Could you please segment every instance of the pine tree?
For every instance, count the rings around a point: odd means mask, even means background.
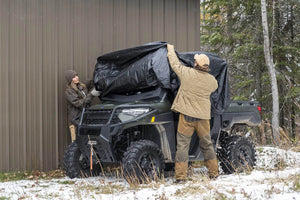
[[[241,100],[256,100],[260,101],[263,107],[263,119],[271,118],[273,113],[272,92],[270,77],[267,66],[264,59],[264,50],[263,46],[264,42],[261,11],[261,0],[248,1],[238,0],[201,0],[201,36],[202,50],[214,52],[226,60],[229,65],[230,82],[232,99]],[[300,44],[300,2],[296,0],[285,1],[283,0],[266,0],[268,23],[270,32],[269,36],[272,42],[270,48],[279,89],[280,126],[287,132],[289,132],[292,139],[297,138],[296,127],[297,117],[299,121],[300,109],[300,89],[299,85],[300,79]]]

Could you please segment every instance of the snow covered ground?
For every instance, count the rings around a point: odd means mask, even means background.
[[[287,151],[270,147],[259,147],[257,150],[257,164],[256,169],[251,172],[239,174],[226,175],[222,175],[213,181],[209,180],[200,172],[205,170],[198,168],[194,169],[192,174],[188,182],[184,184],[174,184],[172,177],[164,179],[158,182],[153,182],[147,185],[134,186],[130,186],[124,179],[107,177],[95,177],[79,179],[72,179],[66,178],[47,180],[26,180],[0,183],[0,199],[88,199],[111,200],[173,200],[177,199],[194,200],[212,200],[216,199],[233,200],[251,199],[260,200],[270,199],[277,200],[300,200],[300,152]]]

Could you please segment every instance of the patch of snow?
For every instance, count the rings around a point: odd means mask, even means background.
[[[262,148],[258,147],[257,150],[258,155],[257,158],[257,169],[263,169],[267,170],[274,169],[279,169],[282,167],[287,168],[299,165],[300,157],[300,153],[271,147],[264,147]]]
[[[250,173],[245,173],[226,175],[221,174],[216,180],[209,180],[202,174],[207,172],[206,168],[198,168],[194,169],[189,181],[184,184],[173,184],[173,178],[165,178],[160,183],[153,182],[147,185],[142,185],[137,188],[130,186],[124,179],[120,179],[108,177],[94,177],[77,179],[71,179],[67,177],[49,180],[25,180],[0,183],[0,199],[8,198],[13,200],[22,199],[58,199],[62,200],[73,199],[88,199],[111,200],[150,200],[161,199],[176,200],[183,199],[187,200],[226,199],[236,199],[240,200],[247,199],[263,200],[267,199],[278,200],[300,200],[300,193],[299,188],[295,188],[295,184],[300,184],[300,152],[295,152],[269,147],[257,147],[257,159],[256,168]]]

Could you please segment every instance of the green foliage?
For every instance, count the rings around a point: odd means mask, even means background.
[[[272,116],[272,94],[269,73],[265,63],[263,44],[264,42],[262,31],[261,4],[260,0],[247,1],[241,0],[206,0],[201,2],[201,42],[203,51],[210,51],[216,53],[227,61],[230,80],[230,87],[233,99],[242,100],[256,99],[260,101],[264,109],[264,117],[268,117]],[[281,119],[280,126],[285,127],[290,131],[292,126],[291,121],[291,116],[296,116],[292,113],[300,113],[299,107],[300,89],[300,25],[297,21],[300,17],[300,1],[294,0],[290,1],[278,0],[267,0],[268,23],[273,54],[273,60],[277,71],[280,102]]]
[[[213,45],[216,45],[223,41],[224,38],[223,37],[220,33],[216,32],[217,33],[213,33],[209,39],[209,43]]]
[[[298,97],[299,99],[300,95],[300,87],[294,87],[290,88],[290,89],[288,93],[285,97],[286,98]]]
[[[249,99],[247,97],[243,96],[233,96],[232,99],[238,101],[248,101]]]
[[[249,79],[247,80],[238,82],[234,84],[234,87],[237,88],[243,88],[248,86],[255,81],[253,80],[255,79]]]

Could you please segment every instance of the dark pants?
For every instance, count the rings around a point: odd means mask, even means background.
[[[188,164],[189,158],[189,149],[191,138],[195,130],[196,130],[199,138],[199,142],[200,148],[204,156],[204,162],[209,171],[209,176],[217,176],[219,172],[218,171],[218,165],[215,152],[211,141],[210,132],[210,127],[209,120],[205,119],[198,119],[187,116],[180,114],[179,119],[177,134],[177,149],[175,159],[175,179],[186,179],[187,175]]]

